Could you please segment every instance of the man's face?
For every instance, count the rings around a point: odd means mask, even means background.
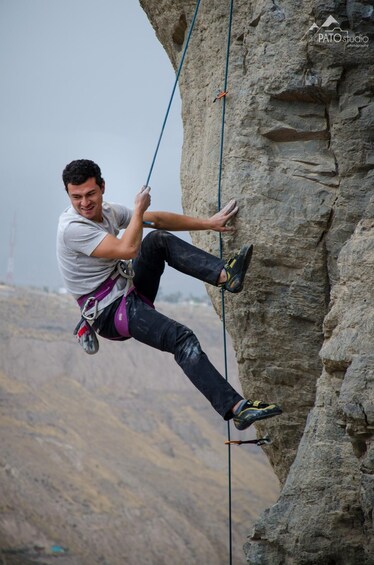
[[[104,181],[101,187],[97,185],[95,178],[91,178],[79,185],[74,185],[70,183],[67,186],[69,196],[73,207],[77,212],[77,213],[90,220],[98,222],[102,222],[102,208],[103,196],[105,188]]]

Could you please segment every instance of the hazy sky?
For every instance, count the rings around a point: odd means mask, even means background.
[[[1,78],[0,101],[0,162],[2,186],[2,220],[0,224],[0,280],[4,280],[8,263],[10,234],[14,216],[16,220],[16,235],[14,257],[14,280],[16,284],[56,287],[62,286],[55,258],[55,238],[58,216],[69,203],[61,180],[61,172],[67,162],[79,158],[91,158],[100,164],[107,185],[106,199],[132,206],[136,192],[145,183],[175,77],[173,69],[146,16],[136,0],[0,0],[0,68]],[[181,212],[179,172],[182,137],[179,95],[177,91],[163,141],[151,180],[153,208]],[[181,276],[176,277],[167,271],[161,288],[166,292],[178,290],[183,283],[183,292],[204,293],[203,285]]]

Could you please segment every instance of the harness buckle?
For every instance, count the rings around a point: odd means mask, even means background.
[[[132,260],[126,261],[122,260],[117,263],[117,270],[119,274],[123,277],[127,279],[133,279],[135,274],[132,264]]]
[[[85,302],[82,309],[81,314],[84,319],[90,322],[95,320],[97,316],[98,310],[98,302],[99,302],[94,296],[90,296]],[[90,314],[86,314],[86,311],[93,300],[94,303],[93,308],[94,308],[93,312]],[[92,307],[91,305],[90,308]]]

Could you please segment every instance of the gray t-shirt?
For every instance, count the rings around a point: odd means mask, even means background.
[[[66,288],[76,299],[92,292],[112,274],[118,261],[114,259],[97,258],[90,255],[102,241],[108,233],[117,236],[120,231],[128,226],[132,216],[132,210],[121,205],[104,202],[102,212],[103,222],[95,222],[85,218],[76,212],[72,206],[66,209],[61,215],[59,219],[57,234],[57,255],[58,265],[64,281]],[[101,301],[99,311],[112,302],[125,291],[127,280],[120,277],[110,295]]]

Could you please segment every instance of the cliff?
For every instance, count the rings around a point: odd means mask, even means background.
[[[265,450],[283,486],[278,503],[263,514],[244,549],[251,565],[302,564],[374,564],[373,525],[372,521],[374,456],[372,439],[374,426],[373,392],[373,295],[374,221],[373,213],[374,123],[374,10],[371,2],[309,0],[302,2],[265,0],[259,1],[236,0],[234,7],[226,113],[222,201],[235,197],[241,205],[234,235],[224,237],[224,256],[229,256],[244,243],[254,242],[255,252],[244,292],[226,298],[228,328],[236,353],[244,394],[280,403],[285,414],[257,427],[270,432],[275,442]],[[223,89],[229,1],[202,2],[180,80],[184,139],[181,174],[184,212],[203,216],[216,211],[221,102],[213,103],[217,90]],[[140,0],[175,69],[178,63],[196,2],[184,0]],[[215,233],[192,234],[195,244],[217,253],[218,241]],[[220,312],[219,293],[209,290],[215,309]]]

